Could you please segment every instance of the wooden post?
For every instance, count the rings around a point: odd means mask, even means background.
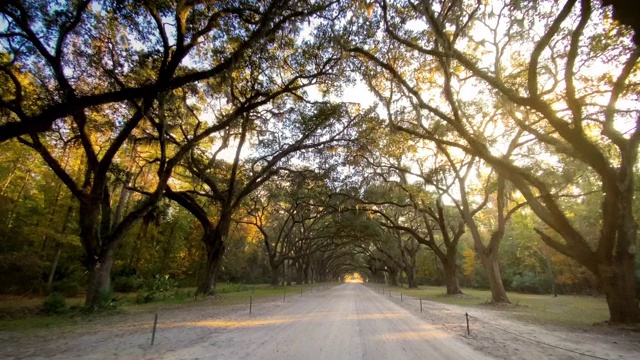
[[[421,314],[423,312],[422,301],[421,297],[420,299],[420,308]]]
[[[250,301],[249,314],[251,314],[252,310],[252,296],[250,296]]]
[[[286,302],[286,288],[283,293],[283,302]]]
[[[151,343],[152,347],[154,344],[155,336],[157,324],[158,316],[157,312],[155,315],[153,327]]]
[[[403,294],[401,291],[401,297],[400,295],[401,301],[402,304],[403,300]]]
[[[469,336],[470,334],[469,321],[469,317],[468,313],[465,313],[467,326],[467,332]]]

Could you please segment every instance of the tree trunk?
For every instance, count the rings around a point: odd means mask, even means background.
[[[438,257],[435,251],[434,252],[434,259],[435,277],[436,283],[439,287],[440,286],[443,284],[442,279],[440,275],[440,269],[438,265]]]
[[[14,177],[17,172],[20,161],[16,160],[15,162],[14,160],[12,167],[8,176],[5,182],[0,190],[0,196],[5,195],[5,191],[8,186],[11,182],[12,178]]]
[[[53,280],[57,266],[61,253],[62,248],[62,244],[57,242],[56,246],[57,250],[53,261],[51,267],[49,275],[47,281],[47,291],[51,292],[51,288]]]
[[[50,291],[57,266],[61,253],[62,247],[62,243],[57,242],[56,247],[56,254],[53,261],[48,278],[47,285],[47,290]],[[67,208],[67,211],[64,218],[61,230],[61,235],[64,236],[66,235],[69,221],[74,207],[70,204]]]
[[[106,250],[104,256],[101,257],[90,262],[90,277],[85,302],[85,306],[95,308],[103,307],[109,304],[111,300],[111,280],[110,276],[112,267],[114,262],[114,250],[112,246]]]
[[[286,285],[288,286],[292,286],[292,280],[293,274],[292,274],[294,269],[292,269],[291,261],[285,261],[286,266],[285,267],[286,271],[285,275],[286,281]]]
[[[279,266],[276,266],[272,265],[272,274],[271,285],[274,286],[278,286],[279,282],[279,277],[278,273],[279,271]]]
[[[608,266],[600,265],[596,275],[601,286],[605,294],[610,314],[610,323],[638,323],[640,318],[640,311],[636,295],[634,265],[634,257],[630,254],[625,258],[621,259]]]
[[[441,259],[442,264],[443,263],[445,283],[447,290],[447,294],[450,295],[461,294],[462,292],[459,285],[457,275],[457,265],[454,258],[451,258],[451,256],[447,256],[447,259]]]
[[[412,266],[406,266],[405,269],[405,273],[407,277],[408,287],[410,289],[414,289],[418,288],[415,268]]]
[[[634,179],[635,175],[633,170],[637,155],[637,148],[631,148],[630,154],[623,155],[623,163],[620,170],[620,176],[616,183],[616,187],[621,190],[616,200],[618,210],[616,228],[614,239],[600,239],[600,245],[607,240],[614,242],[610,253],[600,254],[599,258],[604,260],[597,266],[596,275],[605,293],[610,313],[610,322],[634,324],[640,323],[640,310],[638,300],[636,296],[636,288],[635,259],[637,251],[637,235],[638,229],[633,212],[633,201],[635,193]]]
[[[26,178],[22,184],[18,193],[15,199],[12,203],[12,205],[10,209],[6,218],[6,223],[5,227],[9,230],[12,226],[12,224],[14,217],[14,215],[17,210],[19,204],[26,187],[31,177],[31,172],[27,173],[27,174]]]
[[[214,295],[216,287],[216,280],[222,261],[221,261],[225,251],[225,246],[222,240],[219,241],[215,241],[213,245],[207,245],[207,262],[204,276],[201,280],[196,292],[196,294],[207,296]]]
[[[554,297],[557,297],[557,290],[555,282],[555,275],[550,257],[546,254],[543,254],[547,268],[549,273],[549,277],[551,289],[552,293]]]
[[[309,278],[310,262],[307,256],[303,260],[303,268],[304,284],[309,284]]]
[[[201,281],[196,292],[197,295],[202,295],[207,296],[215,294],[216,282],[216,278],[222,263],[222,258],[226,249],[225,243],[225,239],[229,232],[231,221],[231,217],[230,213],[222,213],[215,228],[211,229],[205,229],[202,239],[207,249],[207,263],[204,276]]]
[[[137,265],[134,265],[137,263],[137,259],[139,256],[139,252],[138,250],[140,239],[144,238],[143,237],[145,232],[146,226],[143,222],[140,227],[139,231],[134,240],[132,249],[128,262],[128,268],[131,269],[135,268],[137,271]]]
[[[299,259],[295,261],[296,280],[296,285],[298,285],[302,284],[304,280],[303,267],[303,266],[300,259]]]
[[[114,214],[113,221],[114,226],[119,223],[122,219],[122,215],[130,198],[131,192],[128,188],[130,184],[133,177],[133,173],[128,171],[125,181],[122,185],[120,194],[116,209]]]
[[[53,204],[51,206],[51,210],[47,224],[50,229],[53,225],[55,217],[58,212],[58,205],[61,193],[62,186],[63,185],[59,184],[56,189],[56,193]],[[44,235],[43,241],[41,249],[41,252],[44,256],[46,250],[49,239],[49,235]]]
[[[478,252],[479,254],[488,279],[490,288],[492,295],[492,302],[497,303],[511,303],[507,296],[502,280],[499,265],[497,249],[488,248],[484,251]]]
[[[166,269],[169,257],[171,253],[174,240],[173,241],[175,231],[179,222],[175,221],[171,228],[168,238],[166,242],[161,261],[159,273],[160,275],[164,276],[167,271]]]
[[[311,282],[316,283],[318,282],[318,277],[316,269],[314,265],[311,265],[310,268],[310,272]]]
[[[399,272],[397,268],[393,267],[389,267],[387,268],[388,278],[388,284],[392,286],[398,286],[398,274]]]

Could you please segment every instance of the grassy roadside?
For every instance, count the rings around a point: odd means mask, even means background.
[[[507,306],[490,304],[491,294],[489,290],[463,289],[464,296],[447,296],[445,287],[421,286],[417,289],[410,289],[398,287],[394,287],[378,284],[368,284],[369,287],[383,288],[394,293],[403,293],[404,295],[440,303],[464,306],[486,308],[504,312],[507,316],[524,321],[537,324],[568,326],[568,327],[591,325],[604,322],[610,317],[605,299],[598,297],[561,295],[556,298],[550,295],[539,295],[508,292],[508,297],[515,306]]]
[[[193,298],[194,288],[183,288],[157,294],[155,301],[141,304],[136,303],[137,293],[119,294],[114,295],[115,300],[113,309],[99,312],[88,316],[83,314],[80,308],[84,302],[84,298],[80,296],[66,299],[67,306],[71,308],[67,313],[56,315],[44,315],[37,313],[46,297],[32,297],[26,298],[15,296],[6,296],[0,297],[0,331],[25,331],[48,328],[72,327],[97,318],[119,314],[131,314],[150,313],[161,309],[190,307],[195,306],[227,306],[248,303],[250,298],[255,302],[294,297],[303,294],[324,289],[336,285],[335,283],[324,283],[320,284],[309,284],[278,287],[264,284],[254,285],[221,284],[217,286],[218,294],[215,298]]]

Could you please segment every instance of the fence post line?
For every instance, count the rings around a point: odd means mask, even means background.
[[[156,312],[154,319],[153,329],[152,333],[151,344],[153,347],[154,343],[156,330],[158,317],[158,315]]]
[[[468,313],[465,313],[467,326],[467,332],[469,336],[470,334],[469,321],[469,317]]]

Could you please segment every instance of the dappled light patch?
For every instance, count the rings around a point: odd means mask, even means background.
[[[180,326],[213,327],[232,328],[245,328],[252,327],[267,326],[288,323],[295,321],[297,317],[281,317],[279,318],[260,319],[254,320],[208,320],[193,322],[182,324]]]
[[[387,319],[404,318],[408,316],[403,314],[386,313],[388,314],[380,313],[374,313],[372,314],[362,314],[352,315],[346,318],[346,319],[351,320],[374,319]]]
[[[450,337],[451,335],[439,329],[432,325],[427,325],[423,331],[392,332],[378,335],[375,339],[382,341],[393,341],[397,340],[401,341],[406,340],[421,340],[436,339]]]

